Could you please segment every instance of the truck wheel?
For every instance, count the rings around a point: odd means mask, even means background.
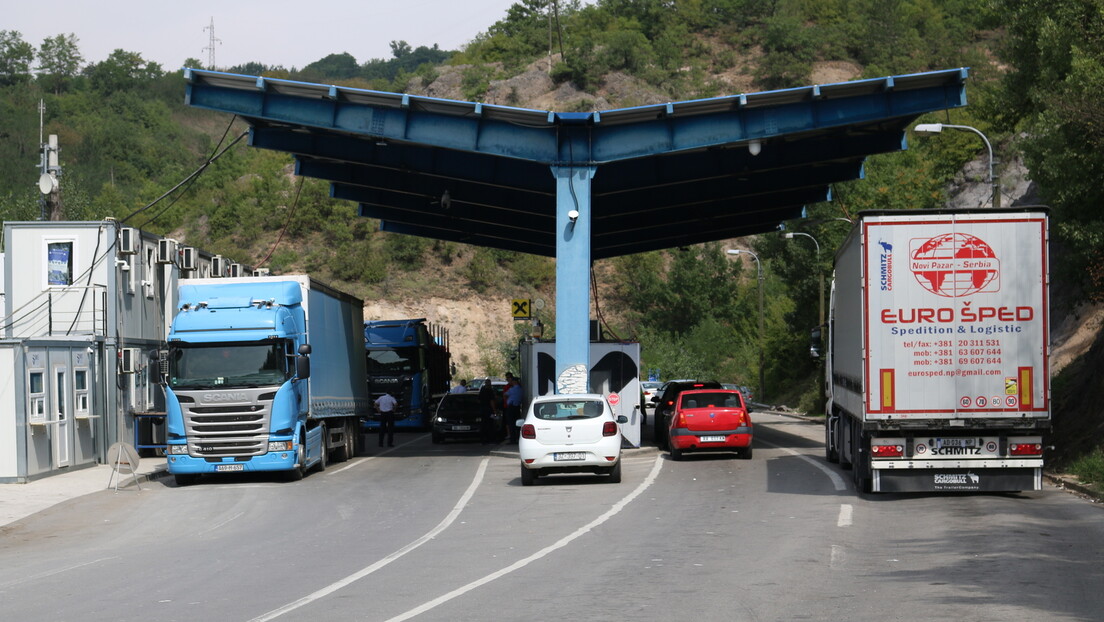
[[[194,474],[175,474],[174,476],[175,482],[177,486],[188,486],[192,485],[196,483],[198,479],[198,475]]]
[[[321,431],[320,450],[319,461],[317,465],[317,470],[321,472],[325,471],[328,465],[328,437],[327,435],[328,431],[325,424],[320,424]]]
[[[838,418],[830,416],[825,418],[825,450],[826,460],[831,463],[839,463],[839,456],[838,445],[833,443],[833,438],[838,439]],[[833,434],[833,428],[836,428],[836,434]]]
[[[291,482],[299,481],[303,479],[305,472],[306,453],[304,439],[301,438],[297,450],[296,457],[298,465],[287,472],[286,471],[285,477],[286,481]]]
[[[356,424],[355,420],[350,419],[345,422],[343,433],[343,445],[339,448],[338,457],[336,461],[341,462],[349,460],[355,457],[356,451]]]
[[[537,474],[533,471],[523,466],[521,468],[521,481],[523,486],[530,486],[534,484],[537,478]]]

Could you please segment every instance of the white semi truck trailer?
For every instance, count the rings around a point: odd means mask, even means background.
[[[862,211],[837,255],[831,292],[826,355],[826,458],[851,471],[857,488],[866,492],[999,491],[1038,490],[1042,484],[1044,435],[1050,428],[1048,214],[1044,207],[1015,209]]]

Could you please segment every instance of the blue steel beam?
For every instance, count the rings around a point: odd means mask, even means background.
[[[321,130],[355,134],[381,139],[532,161],[550,165],[579,164],[590,165],[761,140],[784,135],[832,129],[897,118],[907,120],[929,112],[965,106],[965,69],[814,87],[685,103],[679,106],[649,107],[655,118],[620,124],[601,121],[618,118],[617,111],[569,114],[522,110],[512,114],[535,122],[524,125],[501,119],[494,106],[407,96],[186,69],[188,104],[235,114],[250,120],[300,125]],[[756,99],[781,102],[776,105],[756,107]]]

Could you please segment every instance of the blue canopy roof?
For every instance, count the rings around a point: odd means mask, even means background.
[[[966,68],[588,113],[559,113],[191,69],[186,71],[188,105],[236,114],[251,124],[251,145],[294,154],[298,174],[328,180],[334,197],[358,202],[360,215],[380,219],[382,230],[556,257],[557,182],[552,167],[590,167],[590,252],[595,259],[774,231],[782,221],[802,217],[806,205],[830,199],[832,183],[861,178],[866,156],[905,149],[904,130],[921,114],[965,105]]]

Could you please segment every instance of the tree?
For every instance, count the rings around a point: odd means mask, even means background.
[[[38,78],[44,89],[52,90],[55,94],[59,94],[68,87],[72,80],[79,74],[80,66],[84,60],[77,45],[78,39],[73,33],[45,39],[39,48],[38,55]]]
[[[161,67],[158,63],[145,61],[139,53],[116,49],[103,61],[89,66],[84,70],[93,88],[99,92],[108,93],[137,89],[145,83],[161,77],[163,73]]]
[[[30,66],[34,57],[34,47],[22,39],[21,32],[4,30],[0,34],[0,86],[23,84],[29,82],[31,78]]]

